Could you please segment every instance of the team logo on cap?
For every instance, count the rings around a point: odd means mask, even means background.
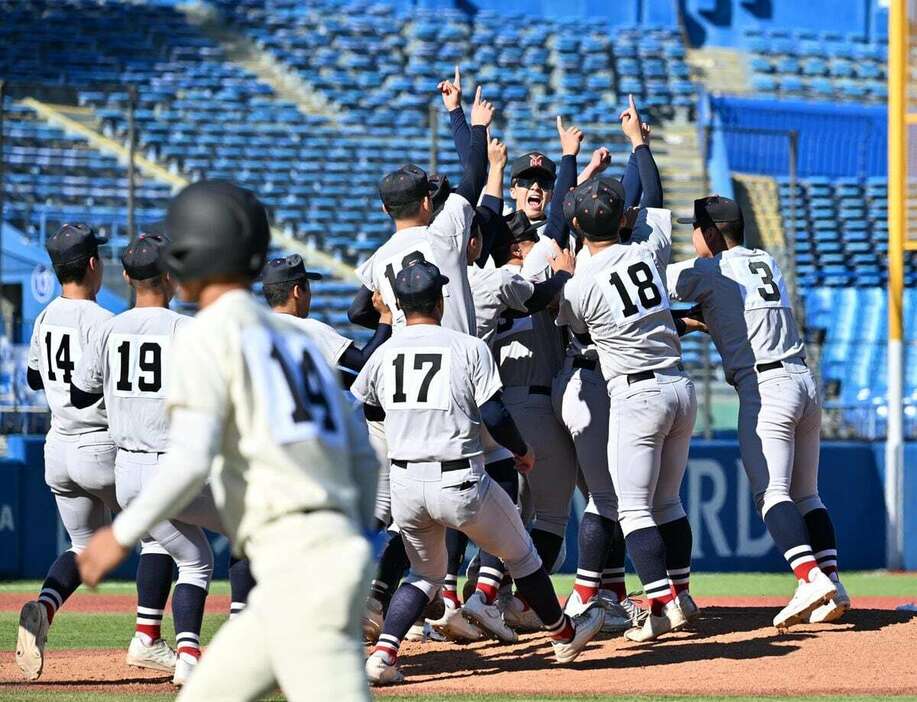
[[[536,155],[532,154],[534,155],[530,155],[530,168],[539,168],[543,166],[543,155]]]

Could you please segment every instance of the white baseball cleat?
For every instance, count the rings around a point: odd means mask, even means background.
[[[383,605],[375,598],[371,597],[367,599],[364,613],[361,617],[361,624],[364,641],[374,645],[381,633],[384,621],[383,614]]]
[[[29,601],[21,608],[16,650],[16,663],[28,681],[33,681],[39,678],[43,669],[43,657],[49,626],[46,607],[38,601]]]
[[[499,608],[493,604],[488,604],[484,601],[482,593],[475,591],[462,607],[466,618],[479,627],[486,633],[506,643],[515,643],[518,639],[516,632],[507,625]]]
[[[398,667],[397,662],[389,663],[387,657],[382,654],[372,654],[367,659],[365,665],[365,670],[367,678],[371,686],[383,686],[397,684],[404,682],[404,676]]]
[[[599,603],[605,610],[605,619],[602,629],[602,633],[621,633],[631,628],[641,626],[648,614],[647,610],[641,609],[637,603],[629,598],[625,598],[623,602],[619,602],[615,593],[608,590],[601,590],[599,594]]]
[[[645,642],[652,641],[667,633],[678,630],[686,625],[686,619],[676,601],[672,601],[666,604],[661,615],[654,615],[650,612],[640,627],[631,628],[624,633],[624,637],[628,640],[636,642]]]
[[[180,687],[186,684],[199,662],[199,657],[194,656],[186,653],[179,653],[176,657],[175,668],[172,681],[172,684]]]
[[[597,605],[587,605],[587,609],[580,615],[573,619],[575,630],[574,637],[568,642],[553,640],[552,645],[557,662],[563,664],[570,663],[578,657],[585,647],[601,630],[604,619],[604,611],[602,607]]]
[[[836,589],[836,594],[828,603],[815,608],[809,616],[809,623],[824,623],[836,621],[851,608],[851,601],[847,592],[840,580],[834,582]]]
[[[422,620],[412,625],[405,637],[405,641],[424,643],[429,641],[442,642],[446,640],[444,637],[432,628],[429,622]]]
[[[514,596],[508,600],[502,609],[504,620],[510,627],[518,631],[525,632],[536,632],[543,631],[544,626],[537,614],[521,600]]]
[[[125,663],[129,666],[174,673],[176,666],[176,652],[162,639],[157,639],[148,646],[143,642],[141,635],[135,634],[130,643]]]
[[[484,632],[476,625],[463,616],[461,607],[456,607],[452,604],[447,602],[443,616],[437,620],[427,620],[432,629],[449,640],[456,642],[467,642],[476,641],[484,638]]]
[[[811,571],[809,582],[799,581],[792,600],[774,617],[773,624],[778,630],[784,630],[793,625],[802,622],[808,622],[813,611],[822,605],[827,604],[837,593],[837,588],[830,578],[819,569]]]
[[[676,595],[676,600],[682,612],[687,623],[692,623],[698,620],[700,616],[700,609],[689,593],[688,591],[681,591]]]

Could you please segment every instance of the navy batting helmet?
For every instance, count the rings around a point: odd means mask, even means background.
[[[270,238],[270,230],[266,210],[253,192],[226,181],[206,180],[187,186],[171,202],[168,208],[165,230],[170,241],[163,258],[163,266],[179,280],[189,280],[226,275],[244,275],[253,279],[259,274],[264,265]]]

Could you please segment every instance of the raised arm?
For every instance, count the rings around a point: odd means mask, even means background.
[[[641,122],[633,96],[629,94],[628,101],[628,107],[620,116],[622,130],[631,143],[633,149],[632,158],[636,163],[643,200],[639,199],[632,203],[627,199],[626,205],[659,208],[663,207],[663,195],[661,181],[658,169],[649,146],[650,129],[645,123]],[[625,185],[625,194],[629,194]]]
[[[487,137],[486,130],[492,121],[495,109],[492,104],[482,98],[482,88],[478,85],[471,113],[471,135],[470,152],[461,181],[457,187],[455,192],[466,199],[473,206],[477,204],[479,196],[484,187],[486,180],[487,154]]]
[[[547,223],[543,234],[556,241],[561,248],[567,248],[566,238],[569,230],[563,214],[563,198],[568,191],[576,185],[576,157],[579,153],[584,134],[580,129],[574,126],[564,127],[562,118],[558,115],[555,119],[562,149],[562,158],[558,170]]]
[[[577,179],[577,185],[582,184],[594,176],[604,171],[611,164],[611,155],[609,150],[605,146],[597,148],[593,153],[591,160],[580,173]]]
[[[447,81],[441,81],[437,87],[441,94],[445,106],[449,114],[453,140],[463,168],[467,168],[467,164],[471,154],[471,131],[466,120],[461,103],[461,79],[459,66],[456,64],[453,82]]]

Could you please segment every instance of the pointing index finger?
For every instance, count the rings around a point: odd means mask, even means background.
[[[476,91],[474,100],[475,104],[481,104],[482,86],[478,85],[476,89]]]
[[[629,109],[635,111],[636,113],[636,107],[634,99],[632,94],[628,94],[629,105]]]
[[[458,64],[456,64],[455,69],[454,84],[457,89],[460,89],[460,79],[461,81],[460,73],[460,69]]]
[[[563,133],[564,129],[563,123],[561,115],[557,115],[556,118],[556,124],[557,128],[560,133]]]

